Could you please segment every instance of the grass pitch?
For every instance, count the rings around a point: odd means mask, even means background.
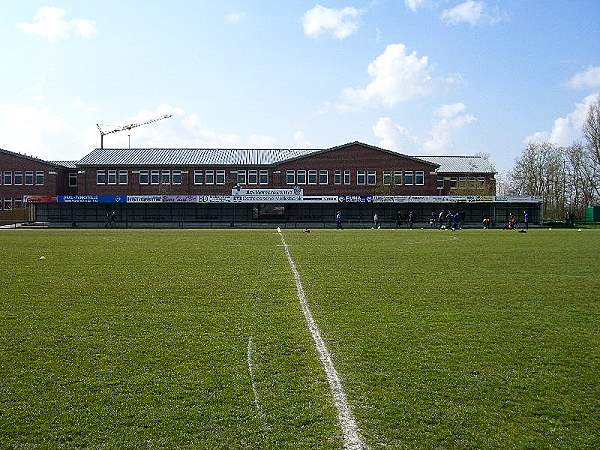
[[[298,303],[292,276],[278,236],[271,231],[243,231],[8,230],[0,232],[0,447],[43,447],[340,448],[342,443],[328,384]],[[525,233],[473,230],[454,233],[424,230],[330,230],[308,233],[283,231],[301,273],[313,313],[328,345],[362,433],[371,448],[437,447],[474,448],[598,448],[600,444],[600,230],[535,230]],[[249,336],[254,343],[253,364],[261,413],[256,409],[246,357]]]

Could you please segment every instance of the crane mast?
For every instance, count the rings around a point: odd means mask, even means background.
[[[110,134],[116,133],[121,131],[130,130],[134,128],[146,125],[162,120],[172,117],[172,114],[166,114],[159,117],[142,122],[138,123],[133,123],[125,125],[119,126],[108,131],[104,131],[98,123],[96,124],[99,131],[101,140],[100,143],[101,143],[100,148],[103,149],[103,144],[104,136]]]

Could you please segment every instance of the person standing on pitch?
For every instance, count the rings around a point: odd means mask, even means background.
[[[414,212],[410,210],[408,220],[409,224],[409,228],[412,229],[414,224]]]
[[[338,210],[336,214],[336,229],[342,229],[342,218],[341,211]]]
[[[528,231],[529,217],[528,213],[525,209],[523,212],[523,219],[526,231],[527,229]]]
[[[380,227],[378,218],[378,214],[376,212],[373,217],[374,227],[374,229],[379,229]]]

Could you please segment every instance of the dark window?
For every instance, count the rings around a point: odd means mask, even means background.
[[[3,184],[6,185],[12,185],[12,171],[4,171],[4,179]]]
[[[170,184],[171,182],[171,175],[170,171],[166,170],[168,171],[162,171],[161,174],[161,184]]]
[[[23,185],[23,172],[19,171],[15,171],[14,174],[14,185]]]
[[[217,170],[216,173],[216,184],[220,185],[224,185],[225,183],[225,171],[223,170]]]
[[[364,170],[361,170],[357,171],[357,183],[358,185],[362,185],[366,184],[366,174]]]
[[[106,172],[103,170],[98,170],[97,173],[97,183],[98,185],[102,184],[106,184]],[[36,183],[37,185],[37,182]]]
[[[108,173],[108,184],[117,184],[117,171],[115,170],[109,170]]]
[[[146,170],[141,170],[139,173],[139,183],[142,184],[148,184],[149,182],[149,172]]]
[[[254,185],[258,183],[258,172],[255,170],[249,170],[248,173],[248,184],[254,184]]]
[[[390,185],[392,180],[392,175],[391,171],[384,171],[383,174],[383,184],[386,185]]]
[[[344,173],[344,184],[347,185],[351,184],[351,171],[349,170],[345,170]]]
[[[199,185],[203,184],[204,182],[204,172],[200,170],[195,170],[194,173],[194,184]]]
[[[404,184],[407,185],[413,185],[413,172],[411,171],[405,171],[404,174]]]
[[[296,184],[295,177],[295,171],[291,170],[287,170],[286,173],[286,184],[290,185],[294,185]]]
[[[77,173],[69,173],[69,187],[76,187],[77,185]]]
[[[180,170],[174,170],[172,173],[172,184],[179,185],[182,183],[182,174]]]
[[[36,173],[36,185],[44,185],[45,177],[45,175],[43,171],[39,171],[37,172]]]
[[[25,185],[33,185],[34,183],[34,174],[32,171],[28,171],[26,172],[25,173]]]
[[[422,171],[418,171],[416,172],[415,173],[415,184],[418,185],[424,185],[424,172]]]
[[[244,170],[238,170],[237,173],[237,184],[240,185],[244,185],[247,183],[246,176],[246,171]]]
[[[118,183],[121,184],[128,184],[128,171],[126,170],[120,170],[119,172]]]
[[[319,173],[319,184],[328,184],[328,171],[326,170],[320,170]]]
[[[342,174],[341,170],[336,170],[334,173],[334,184],[340,185],[341,183],[342,185]]]
[[[370,185],[375,185],[376,183],[376,171],[368,171],[367,176],[367,184]]]
[[[436,185],[438,189],[443,189],[444,187],[444,177],[442,176],[437,176]]]
[[[205,184],[212,185],[214,184],[215,179],[213,170],[208,170],[206,171],[205,172]]]
[[[302,185],[306,184],[306,171],[304,170],[298,170],[297,173],[297,183],[298,185]]]
[[[268,184],[268,170],[260,170],[259,177],[259,182],[261,185],[265,185]]]
[[[402,171],[394,171],[393,180],[393,184],[396,185],[402,185]]]
[[[317,170],[309,170],[308,173],[308,184],[317,184]]]

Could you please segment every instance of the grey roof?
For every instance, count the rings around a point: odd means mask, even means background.
[[[0,153],[3,154],[9,155],[9,156],[21,158],[29,160],[48,165],[55,166],[59,165],[54,162],[43,160],[39,158],[32,156],[16,152],[15,152],[0,148]]]
[[[75,169],[78,161],[48,161],[52,164],[56,165],[61,166],[68,169]]]
[[[180,165],[184,166],[199,165],[270,165],[279,163],[286,160],[304,156],[320,150],[310,149],[217,149],[187,148],[136,148],[134,149],[96,149],[77,162],[78,165],[120,165],[131,166],[135,165],[166,166]]]
[[[440,165],[436,172],[445,173],[494,173],[496,172],[493,166],[486,158],[479,156],[419,156],[423,159]]]

